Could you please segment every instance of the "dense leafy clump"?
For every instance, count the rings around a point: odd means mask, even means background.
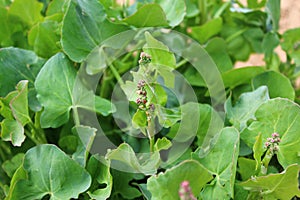
[[[300,28],[288,30],[282,34],[278,33],[280,14],[280,0],[248,1],[248,6],[236,1],[154,0],[119,3],[115,1],[93,0],[0,0],[0,127],[0,199],[15,200],[49,199],[54,200],[81,199],[151,199],[155,200],[234,199],[295,199],[300,197],[299,182],[300,158],[300,112],[299,81],[300,54],[299,50]],[[265,63],[261,66],[245,66],[241,68],[233,68],[236,61],[246,61],[252,53],[263,54]],[[274,51],[279,45],[286,54],[286,62],[281,61]]]

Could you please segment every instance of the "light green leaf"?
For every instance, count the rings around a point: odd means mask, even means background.
[[[126,24],[132,25],[136,27],[154,27],[167,26],[168,24],[168,22],[165,14],[162,8],[157,4],[146,4],[140,8],[132,15],[124,19],[123,18],[123,22],[128,23]]]
[[[194,156],[208,171],[216,176],[214,180],[210,184],[206,185],[201,193],[202,198],[207,199],[224,199],[233,198],[234,192],[234,185],[238,155],[239,151],[239,133],[234,127],[228,127],[223,129],[215,139],[215,144],[205,156],[203,157],[196,152]]]
[[[150,177],[147,182],[147,189],[151,192],[152,196],[152,200],[172,200],[179,199],[178,193],[180,185],[183,181],[189,181],[192,192],[195,196],[197,196],[206,183],[212,179],[212,177],[208,171],[204,168],[198,162],[191,160],[187,160],[176,166],[166,170],[166,172],[158,174],[158,175]]]
[[[221,31],[223,22],[222,19],[223,18],[216,18],[209,21],[204,24],[205,25],[191,27],[191,35],[202,44],[206,42],[207,42],[208,39],[217,34]]]
[[[256,138],[256,140],[253,147],[253,155],[256,162],[256,165],[255,170],[260,170],[261,166],[261,156],[262,156],[264,152],[262,139],[261,134],[260,132]]]
[[[72,154],[72,159],[79,163],[82,167],[85,167],[88,156],[93,142],[96,135],[96,130],[97,129],[86,126],[79,125],[81,126],[75,126],[72,130],[73,134],[77,136],[78,137],[78,141],[77,148],[73,155]]]
[[[31,122],[31,119],[29,115],[28,104],[28,81],[26,80],[19,82],[16,87],[17,91],[17,92],[16,96],[10,101],[11,112],[12,111],[14,118],[24,126],[28,123]]]
[[[119,24],[114,24],[106,20],[106,14],[104,8],[98,0],[91,0],[87,1],[81,0],[73,0],[69,2],[68,8],[64,17],[62,31],[62,38],[61,40],[64,51],[73,61],[78,62],[82,62],[94,48],[101,44],[104,40],[121,32],[127,30],[126,27]]]
[[[234,88],[237,86],[251,82],[251,79],[259,74],[263,73],[265,70],[261,67],[245,67],[241,68],[233,69],[222,74],[222,77],[224,84],[225,87]]]
[[[26,50],[15,48],[10,47],[1,49],[0,54],[0,96],[6,96],[9,92],[14,90],[18,82],[22,80],[29,80],[28,86],[29,96],[29,105],[31,109],[35,111],[40,111],[41,107],[35,97],[36,92],[33,86],[36,76],[44,63],[44,60],[39,58],[34,52]]]
[[[237,170],[239,174],[240,174],[243,181],[247,180],[256,174],[256,161],[245,157],[239,157],[238,160],[238,166],[239,166]]]
[[[32,46],[33,46],[35,52],[40,56],[45,58],[49,58],[60,50],[59,46],[56,44],[58,43],[60,39],[60,34],[59,36],[60,30],[59,24],[57,21],[49,20],[45,20],[45,21],[38,23],[34,26],[31,29],[28,35],[28,43]]]
[[[154,145],[155,151],[158,151],[165,150],[169,149],[172,145],[171,141],[169,140],[165,137],[161,138],[158,138],[155,144]]]
[[[132,124],[134,128],[139,128],[146,127],[147,125],[147,116],[145,112],[146,111],[138,110],[137,111],[133,116],[132,119]]]
[[[117,149],[112,150],[107,153],[106,158],[118,163],[119,170],[128,172],[137,173],[142,173],[148,175],[154,174],[158,168],[160,163],[160,156],[158,151],[152,153],[148,158],[144,158],[145,160],[140,162],[140,158],[137,157],[137,156],[131,147],[131,146],[126,143],[122,143]]]
[[[300,198],[300,191],[298,187],[298,179],[300,167],[296,164],[287,167],[286,170],[279,174],[270,174],[266,176],[257,177],[241,183],[239,184],[242,186],[246,189],[251,191],[256,192],[259,194],[260,198],[267,199],[274,199],[289,200],[296,195]]]
[[[257,135],[261,132],[262,142],[266,142],[268,137],[271,137],[272,133],[277,133],[280,135],[281,141],[279,144],[279,150],[277,156],[279,163],[285,168],[291,164],[300,163],[300,158],[298,154],[300,151],[300,146],[299,144],[300,140],[299,136],[300,124],[300,106],[291,101],[286,99],[276,98],[268,101],[261,105],[257,110],[255,114],[256,121],[252,122],[250,126],[241,133],[241,137],[245,142],[248,146],[252,147],[254,145]]]
[[[120,199],[134,199],[141,196],[142,195],[140,191],[135,187],[134,187],[130,184],[134,178],[135,178],[136,174],[130,173],[128,173],[124,171],[118,171],[113,169],[111,170],[112,172],[113,180],[123,180],[121,181],[114,181],[112,195],[110,196],[119,196],[121,195]]]
[[[156,106],[155,110],[156,109],[158,113],[158,119],[161,126],[168,128],[174,125],[177,121],[181,120],[182,116],[181,115],[181,111],[177,108],[166,108],[162,106]]]
[[[186,13],[186,8],[185,1],[183,0],[155,0],[155,3],[157,3],[161,6],[164,11],[166,15],[167,20],[169,23],[169,25],[173,27],[179,25],[183,20]]]
[[[69,113],[71,109],[83,108],[92,111],[99,111],[105,115],[113,111],[113,107],[108,105],[107,101],[97,97],[93,93],[93,92],[84,87],[79,79],[75,79],[77,74],[75,69],[72,64],[64,54],[59,53],[49,59],[40,72],[37,77],[35,83],[35,87],[38,93],[37,97],[42,105],[44,106],[44,110],[41,116],[41,126],[44,128],[49,127],[53,127],[53,128],[61,126],[69,120]],[[104,107],[105,104],[108,107]]]
[[[282,37],[283,38],[283,42],[281,44],[282,49],[288,53],[288,55],[292,57],[297,65],[298,67],[300,64],[300,50],[299,46],[300,34],[300,28],[296,28],[294,29],[290,29],[285,32],[284,33]]]
[[[169,51],[169,48],[161,42],[153,37],[149,32],[145,32],[146,43],[143,48],[144,52],[145,52],[151,56],[151,67],[154,67],[163,78],[164,78],[165,84],[168,87],[172,87],[174,86],[174,82],[175,76],[172,72],[173,69],[176,68],[176,61],[175,57],[173,53]]]
[[[230,122],[232,124],[240,131],[247,127],[247,122],[250,120],[254,120],[255,118],[254,114],[257,109],[260,105],[268,100],[269,100],[268,89],[266,86],[262,86],[251,92],[243,93],[237,101],[234,106],[232,106],[231,97],[229,97],[225,103],[225,111]]]
[[[277,32],[279,28],[280,12],[280,0],[268,0],[266,4],[266,11],[268,14],[269,20],[272,22],[269,22],[272,27],[271,27],[273,31]]]
[[[24,129],[21,123],[17,121],[12,119],[4,119],[1,123],[1,136],[2,140],[7,141],[11,141],[14,146],[21,146],[25,139],[26,138],[24,134]]]
[[[96,200],[106,200],[110,196],[113,184],[113,181],[112,176],[110,172],[110,162],[101,157],[97,155],[93,155],[89,160],[87,165],[87,169],[91,176],[93,181],[88,193],[90,197]],[[102,186],[99,190],[99,185],[101,185],[105,184],[105,186],[103,189]]]
[[[295,92],[293,87],[289,79],[280,73],[273,71],[270,71],[263,73],[253,78],[252,83],[253,87],[256,88],[261,87],[259,86],[264,85],[268,86],[269,92],[271,98],[280,97],[287,98],[291,100],[294,100],[295,96]]]
[[[201,104],[189,102],[181,106],[181,118],[180,123],[174,124],[176,125],[171,126],[168,136],[175,140],[179,142],[184,142],[196,136],[198,137],[196,143],[199,147],[201,146],[205,148],[210,145],[211,140],[223,127],[223,120],[219,115],[210,105],[206,104]]]
[[[214,38],[213,38],[209,41],[208,42],[205,48],[205,49],[211,57],[217,66],[220,72],[223,73],[233,68],[233,64],[229,55],[227,52],[227,49],[225,41],[223,38],[216,37]],[[198,74],[198,75],[200,74],[196,73],[194,74]]]
[[[43,18],[41,14],[42,8],[43,8],[43,4],[35,0],[14,0],[10,7],[9,12],[9,14],[17,16],[23,21],[30,26],[31,26],[37,22],[42,20]]]
[[[20,167],[23,162],[24,154],[22,153],[18,153],[18,154],[14,156],[11,160],[6,160],[2,165],[3,170],[4,170],[9,177],[12,178],[16,170]]]
[[[42,199],[45,195],[49,194],[51,200],[62,200],[74,198],[78,198],[79,194],[87,190],[90,186],[91,182],[91,178],[87,171],[70,158],[63,152],[55,146],[47,144],[38,146],[31,149],[25,154],[23,166],[26,173],[27,177],[16,182],[15,186],[11,192],[11,200],[23,200]]]

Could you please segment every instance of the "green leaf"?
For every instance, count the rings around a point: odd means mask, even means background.
[[[105,40],[114,35],[128,29],[126,27],[119,24],[114,24],[106,20],[106,16],[104,8],[98,0],[91,0],[87,1],[81,0],[72,0],[69,4],[66,13],[64,17],[62,29],[62,36],[61,40],[64,51],[73,61],[78,62],[82,62],[94,48],[101,44]]]
[[[1,26],[0,37],[0,45],[4,47],[5,46],[11,46],[12,44],[11,37],[10,37],[12,33],[12,26],[10,24],[9,16],[8,11],[9,10],[4,7],[0,6],[0,22]]]
[[[215,144],[203,158],[198,152],[194,153],[194,156],[208,171],[216,176],[214,180],[210,184],[206,185],[201,193],[202,198],[213,199],[224,199],[233,198],[234,193],[233,189],[234,185],[236,170],[239,148],[239,133],[234,127],[228,127],[223,129],[215,139]]]
[[[295,96],[295,92],[293,87],[289,79],[282,74],[274,71],[268,71],[258,75],[252,79],[252,84],[254,88],[257,88],[263,85],[265,85],[268,87],[270,96],[272,98],[281,97],[291,99],[289,100],[294,100]]]
[[[74,160],[80,164],[81,166],[85,167],[88,156],[95,137],[96,136],[96,132],[97,130],[88,126],[84,126],[80,125],[81,126],[75,126],[72,130],[72,131],[78,138],[77,148],[73,155],[72,156],[73,160]]]
[[[164,137],[162,138],[158,138],[155,144],[154,145],[155,151],[158,151],[165,150],[169,149],[172,145],[171,141]]]
[[[141,192],[135,187],[134,188],[131,184],[133,181],[135,174],[131,173],[128,173],[124,171],[118,171],[114,169],[112,169],[112,172],[113,180],[123,180],[121,181],[115,181],[113,182],[113,186],[112,197],[116,196],[117,200],[119,196],[120,199],[134,199],[141,196]],[[121,194],[121,198],[120,196]]]
[[[279,28],[280,12],[280,0],[268,0],[266,6],[266,11],[268,14],[269,20],[271,20],[270,25],[273,31],[277,32]]]
[[[186,13],[186,8],[185,1],[183,0],[155,0],[154,2],[159,4],[162,8],[166,15],[167,20],[170,26],[174,27],[175,26],[179,25],[183,20]]]
[[[274,49],[278,46],[280,42],[279,38],[277,34],[272,32],[268,32],[264,37],[261,45],[262,45],[263,50],[267,59],[269,59],[272,55],[274,51]]]
[[[49,58],[60,50],[59,46],[56,44],[59,42],[60,38],[60,27],[58,22],[53,20],[47,20],[42,22],[41,22],[32,27],[28,35],[28,43],[32,46],[33,46],[34,51],[40,56],[45,58]]]
[[[87,190],[90,186],[91,182],[91,178],[87,171],[80,166],[63,152],[55,146],[47,144],[38,146],[31,149],[25,154],[23,166],[27,175],[26,179],[22,179],[16,182],[15,186],[11,192],[11,200],[17,200],[21,199],[23,200],[42,199],[45,195],[49,194],[51,200],[56,200],[78,198],[79,194]]]
[[[281,44],[282,49],[287,52],[288,55],[292,57],[297,65],[298,67],[300,64],[300,50],[299,46],[300,36],[300,28],[296,28],[294,29],[290,29],[288,30],[282,35],[283,41]]]
[[[256,161],[248,158],[243,157],[239,157],[238,160],[238,166],[239,166],[237,170],[239,174],[240,174],[243,181],[247,180],[253,176],[255,175],[256,171]]]
[[[75,69],[72,64],[64,54],[59,53],[49,59],[40,72],[37,77],[35,83],[35,87],[38,93],[37,97],[42,105],[44,106],[44,110],[41,116],[41,125],[43,128],[50,127],[58,127],[66,123],[69,119],[69,113],[71,109],[76,110],[79,108],[83,108],[92,111],[99,111],[105,115],[113,111],[113,107],[109,105],[107,101],[100,98],[94,96],[93,92],[84,87],[79,79],[75,79],[77,74]]]
[[[17,91],[17,92],[16,96],[10,101],[11,112],[12,111],[14,118],[24,126],[28,123],[31,122],[31,119],[29,115],[28,104],[28,81],[26,80],[22,81],[20,81],[16,87]]]
[[[221,31],[223,22],[222,19],[223,18],[215,18],[205,23],[204,25],[191,27],[191,35],[202,44],[206,42],[207,42],[208,39],[217,34]]]
[[[40,111],[41,107],[35,97],[36,92],[33,86],[36,76],[44,63],[44,60],[37,57],[35,53],[31,51],[14,48],[11,47],[7,48],[0,49],[0,96],[6,96],[9,92],[14,90],[18,82],[22,80],[29,80],[28,86],[29,96],[29,104],[30,108],[34,111]]]
[[[106,200],[110,196],[113,184],[113,181],[112,176],[110,172],[110,162],[99,156],[95,155],[93,155],[89,160],[87,165],[87,169],[91,176],[93,181],[88,193],[90,197],[96,200]],[[105,187],[101,186],[101,185],[105,184]]]
[[[264,37],[264,33],[261,28],[250,28],[243,33],[243,34],[245,38],[249,43],[254,51],[254,52],[258,53],[262,53],[263,52],[262,45],[261,41],[262,41]]]
[[[20,167],[23,162],[24,154],[22,153],[18,153],[18,154],[14,156],[11,160],[6,160],[2,165],[3,170],[4,170],[9,177],[12,178],[17,169]]]
[[[158,118],[160,125],[161,125],[166,128],[168,128],[174,125],[177,121],[181,120],[182,116],[180,115],[182,115],[181,111],[177,108],[166,108],[162,106],[156,106],[156,109],[158,113]]]
[[[137,111],[133,116],[132,119],[132,124],[134,128],[139,128],[146,127],[147,125],[147,116],[145,112],[146,111],[138,110]]]
[[[195,196],[197,196],[206,183],[212,179],[212,177],[208,171],[204,168],[197,162],[192,160],[186,160],[178,165],[166,170],[166,172],[158,174],[157,176],[151,176],[147,181],[147,189],[151,192],[152,196],[152,200],[170,200],[179,199],[178,193],[180,185],[183,181],[189,181],[192,192]]]
[[[173,53],[169,51],[169,48],[161,42],[153,37],[149,32],[145,32],[146,43],[143,48],[144,51],[151,56],[151,65],[155,65],[153,67],[161,74],[164,79],[166,87],[167,86],[173,86],[174,84],[175,75],[171,72],[173,68],[176,68],[176,62],[175,57]]]
[[[261,166],[261,156],[262,156],[264,152],[262,138],[261,133],[259,133],[259,134],[256,138],[256,140],[253,147],[253,156],[256,162],[255,170],[260,170]]]
[[[41,11],[43,7],[43,4],[35,0],[14,0],[10,7],[9,12],[12,15],[18,16],[24,22],[30,26],[31,26],[37,22],[42,20],[43,18],[41,14]]]
[[[266,176],[257,177],[249,180],[245,182],[240,183],[241,186],[248,190],[259,193],[260,198],[267,199],[277,199],[288,200],[292,199],[295,195],[300,196],[300,192],[298,187],[298,183],[299,169],[300,169],[299,165],[295,164],[287,167],[286,170],[279,174],[270,174]]]
[[[160,162],[160,156],[158,151],[152,153],[149,158],[143,158],[146,160],[142,160],[136,155],[131,146],[126,143],[122,143],[117,149],[112,150],[107,153],[106,158],[106,159],[110,159],[115,162],[118,163],[118,170],[129,172],[138,173],[142,173],[148,175],[154,174],[159,166]]]
[[[261,67],[245,67],[241,68],[233,69],[222,74],[222,76],[224,84],[225,87],[234,88],[237,86],[248,83],[250,83],[252,78],[264,72],[265,70]]]
[[[252,147],[254,145],[257,135],[261,132],[262,142],[266,142],[268,137],[271,137],[272,133],[276,132],[280,135],[281,141],[279,144],[279,150],[277,156],[279,163],[285,168],[291,164],[300,163],[300,158],[298,154],[300,151],[300,146],[298,145],[300,141],[299,135],[300,125],[300,107],[292,101],[286,99],[276,98],[268,101],[261,105],[257,110],[255,114],[256,121],[252,122],[248,128],[241,133],[241,137],[245,142],[248,146]]]
[[[229,55],[227,52],[225,40],[221,38],[217,37],[215,37],[208,41],[207,45],[206,45],[205,49],[211,57],[217,66],[220,72],[223,73],[233,68],[233,64]]]
[[[123,22],[128,23],[126,24],[132,25],[136,27],[155,27],[166,26],[169,24],[167,20],[166,16],[163,10],[160,5],[156,4],[146,4],[140,8],[132,15],[124,19],[123,18]]]
[[[181,106],[181,118],[180,122],[170,127],[170,130],[167,136],[179,142],[185,142],[194,137],[197,136],[197,140],[196,143],[198,147],[203,146],[201,147],[205,148],[210,145],[211,140],[223,127],[223,120],[219,115],[210,105],[206,104],[201,104],[189,102]]]
[[[1,136],[2,140],[7,141],[11,141],[14,146],[21,146],[25,139],[26,138],[24,134],[24,129],[21,123],[17,121],[12,119],[4,119],[1,123]]]
[[[261,86],[252,92],[244,93],[241,95],[237,101],[234,106],[232,106],[231,97],[229,97],[225,103],[225,111],[230,122],[232,124],[239,130],[242,130],[247,127],[247,122],[250,120],[254,120],[255,118],[254,114],[257,109],[260,105],[268,100],[269,100],[268,89],[266,86]]]

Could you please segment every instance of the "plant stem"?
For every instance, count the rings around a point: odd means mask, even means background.
[[[261,167],[261,171],[260,174],[265,175],[267,174],[267,171],[270,160],[271,161],[273,154],[269,151],[271,150],[267,150],[266,154],[263,159],[261,163],[262,163]]]
[[[184,59],[182,60],[176,65],[176,69],[180,67],[188,62],[188,60]]]
[[[124,85],[124,83],[121,77],[116,69],[112,63],[109,65],[109,67],[111,70],[113,74],[117,80],[120,85]]]
[[[33,123],[31,122],[29,123],[28,124],[29,128],[31,129],[30,134],[31,132],[31,138],[35,138],[38,142],[39,141],[40,144],[45,143],[47,143],[47,141],[43,130],[41,129],[37,129]]]
[[[36,145],[42,144],[42,142],[41,142],[36,138],[34,136],[31,132],[25,129],[24,131],[26,136],[32,140]]]
[[[155,132],[154,129],[154,125],[152,121],[153,120],[148,120],[147,134],[148,134],[150,148],[150,152],[153,153],[154,151],[154,136]]]
[[[73,116],[75,123],[76,126],[80,126],[80,120],[78,112],[77,107],[73,107]]]

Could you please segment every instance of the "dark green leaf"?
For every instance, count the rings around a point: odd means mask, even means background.
[[[71,109],[76,110],[80,107],[92,111],[99,111],[105,115],[112,112],[113,107],[108,105],[108,101],[102,99],[94,96],[93,92],[84,87],[79,79],[75,79],[77,74],[75,69],[72,64],[63,53],[59,53],[54,56],[50,58],[39,73],[35,82],[35,86],[38,94],[37,97],[42,105],[44,106],[44,110],[41,117],[41,126],[45,128],[47,127],[51,127],[55,128],[60,126],[67,122],[69,118],[69,113]],[[105,104],[108,107],[104,107]]]
[[[233,69],[222,74],[222,76],[225,88],[226,87],[233,88],[239,85],[250,83],[251,79],[257,75],[262,73],[265,71],[264,68],[260,67],[243,67],[245,68],[241,68]]]
[[[269,91],[270,97],[271,98],[281,97],[291,99],[289,100],[294,100],[295,96],[295,92],[293,87],[291,84],[290,80],[282,74],[274,71],[268,71],[266,72],[258,75],[252,79],[252,84],[254,88],[257,88],[263,85],[267,86]]]
[[[201,154],[194,153],[194,157],[209,171],[216,176],[214,180],[211,184],[205,186],[203,191],[201,193],[202,198],[213,199],[217,199],[219,198],[224,199],[233,198],[234,192],[234,185],[236,170],[236,166],[238,157],[239,145],[239,133],[236,129],[231,127],[223,128],[220,133],[217,137],[214,146],[210,150],[203,158]]]
[[[168,22],[165,14],[162,8],[157,4],[146,4],[137,10],[137,12],[130,16],[124,19],[123,22],[128,23],[126,24],[132,25],[138,27],[154,27],[167,26],[168,24]]]
[[[91,188],[88,193],[90,197],[96,200],[105,200],[110,196],[113,184],[112,176],[110,172],[110,162],[101,157],[97,156],[98,155],[93,155],[89,160],[87,165],[87,169],[90,174],[91,174],[93,182]],[[99,184],[100,185],[106,184],[104,188],[99,188]]]
[[[217,34],[221,31],[223,22],[222,19],[223,18],[216,18],[209,21],[203,25],[199,26],[191,27],[191,35],[202,44],[206,42],[207,42],[208,39]]]
[[[186,13],[186,8],[185,1],[183,0],[155,0],[155,2],[159,4],[165,12],[167,20],[169,23],[169,25],[173,27],[179,25],[183,20]]]
[[[212,179],[212,177],[208,171],[204,168],[197,162],[192,160],[187,160],[174,167],[167,170],[166,172],[158,174],[157,176],[152,176],[148,179],[147,184],[147,189],[151,192],[152,196],[152,200],[170,200],[179,199],[178,193],[180,185],[183,181],[189,181],[192,192],[195,196],[197,196],[206,183]],[[166,187],[168,189],[162,189]],[[197,176],[194,175],[197,174]]]
[[[23,166],[26,173],[27,177],[16,182],[15,186],[11,192],[11,200],[23,200],[42,199],[45,195],[49,194],[51,199],[56,200],[75,198],[78,198],[78,195],[88,189],[91,183],[91,178],[87,171],[80,166],[55,146],[46,144],[38,146],[31,149],[25,154]]]
[[[114,24],[106,20],[106,15],[103,7],[98,0],[93,0],[86,1],[82,0],[72,0],[69,4],[68,8],[63,21],[62,34],[62,46],[67,55],[73,60],[77,62],[83,61],[92,50],[99,45],[106,39],[128,29],[125,26]]]
[[[35,95],[35,90],[33,86],[35,78],[42,66],[45,61],[36,56],[35,52],[9,47],[11,48],[4,48],[0,50],[0,96],[6,96],[9,92],[14,90],[18,82],[22,80],[29,80],[29,105],[32,110],[37,111],[41,109],[41,107],[37,101]]]
[[[253,121],[255,118],[254,113],[255,113],[257,109],[260,105],[268,100],[269,100],[268,89],[266,86],[261,86],[252,92],[244,93],[243,93],[237,101],[233,107],[232,105],[231,96],[225,103],[225,110],[228,118],[231,124],[233,124],[237,129],[241,131],[245,128],[247,127],[247,122],[252,119]]]
[[[28,41],[31,46],[33,46],[34,50],[38,55],[42,57],[49,58],[60,50],[59,46],[56,44],[58,43],[60,39],[60,35],[59,34],[60,32],[59,25],[57,21],[49,20],[48,20],[38,23],[34,26],[32,28],[29,33],[28,37]]]
[[[281,141],[279,144],[279,150],[277,154],[278,159],[280,164],[285,168],[289,165],[295,163],[300,163],[300,158],[298,154],[300,151],[300,146],[298,145],[300,141],[299,135],[300,125],[300,107],[296,104],[286,99],[276,98],[268,101],[261,105],[257,110],[255,114],[256,121],[252,122],[250,126],[241,133],[241,138],[245,141],[248,146],[252,147],[254,144],[259,133],[261,133],[262,141],[263,143],[266,142],[268,137],[271,137],[272,133],[276,132],[280,135]]]
[[[300,169],[299,165],[296,164],[288,166],[286,170],[279,174],[271,174],[266,176],[256,177],[245,182],[240,183],[241,186],[248,190],[254,191],[258,193],[259,193],[260,198],[267,199],[276,199],[289,200],[296,195],[300,198],[300,191],[298,187],[298,183],[299,169]]]
[[[43,4],[35,0],[14,0],[10,7],[9,12],[12,15],[18,16],[23,21],[27,24],[31,26],[37,22],[42,20],[43,18],[41,14],[41,11],[43,7]]]

